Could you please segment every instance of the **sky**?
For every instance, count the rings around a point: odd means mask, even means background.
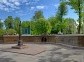
[[[4,20],[9,16],[13,16],[14,18],[17,17],[21,17],[19,18],[23,21],[31,20],[32,16],[33,16],[35,11],[40,10],[44,11],[43,12],[44,17],[47,18],[54,16],[55,16],[60,2],[60,0],[0,0],[0,19]],[[68,7],[68,12],[66,16],[64,17],[68,18],[66,17],[70,18],[74,18],[76,21],[78,18],[78,17],[76,13],[73,12],[75,11],[69,8],[71,7]]]

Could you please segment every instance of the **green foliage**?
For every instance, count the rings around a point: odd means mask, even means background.
[[[84,12],[82,12],[82,22],[81,33],[84,34]]]
[[[55,24],[59,22],[58,21],[56,17],[52,17],[48,18],[48,20],[51,24],[52,27],[55,27]]]
[[[77,32],[77,30],[76,26],[77,28],[75,20],[71,18],[63,18],[61,23],[57,17],[51,17],[47,20],[50,22],[52,27],[51,34],[56,34],[60,31],[61,31],[62,28],[63,30],[63,32],[61,33],[66,34],[73,34]]]
[[[51,34],[57,34],[59,32],[60,28],[58,27],[60,27],[58,18],[56,17],[50,17],[48,20],[50,23],[52,27]]]
[[[12,16],[8,16],[8,18],[4,21],[6,29],[12,29],[14,25],[13,24],[14,20],[13,20]]]
[[[63,25],[62,27],[63,20],[63,16],[65,16],[67,12],[67,6],[65,1],[61,1],[63,2],[60,2],[60,4],[58,8],[58,10],[56,16],[60,22],[59,21],[60,27],[60,31],[63,32]]]
[[[67,14],[67,6],[66,2],[60,2],[60,4],[58,8],[57,15],[59,18],[61,18],[65,15]],[[60,21],[61,21],[62,20],[60,20]]]
[[[31,30],[30,25],[30,21],[23,21],[21,26],[22,28],[22,33],[25,34],[25,30],[26,28],[27,30],[26,34],[27,33],[28,34],[32,33],[29,31]]]
[[[1,29],[0,30],[0,36],[3,36],[5,34],[5,30]]]
[[[30,27],[30,21],[23,21],[22,24],[22,28],[25,28]]]
[[[31,34],[34,35],[36,34],[35,30],[36,32],[35,27],[36,21],[31,21],[30,24],[31,29],[30,27],[31,31]]]
[[[66,18],[65,20],[64,18],[64,24],[63,22],[64,26],[63,31],[65,34],[73,34],[77,33],[76,23],[74,19],[70,18]]]
[[[84,24],[84,12],[83,12],[81,13],[82,17],[81,19]]]
[[[45,34],[45,35],[50,33],[51,32],[51,28],[52,28],[49,22],[42,18],[41,19],[37,19],[39,20],[33,22],[34,25],[32,26],[34,27],[33,30],[34,30],[33,33],[34,34],[36,35]]]
[[[40,9],[39,11],[35,11],[35,14],[32,19],[36,21],[37,19],[44,18],[43,13]]]
[[[73,10],[74,8],[75,12],[79,13],[79,8],[82,10],[83,9],[84,1],[84,0],[69,0],[68,3],[72,8]],[[79,5],[80,5],[81,6],[79,6]]]
[[[18,33],[13,29],[7,29],[6,31],[6,35],[14,35]]]
[[[4,28],[3,27],[3,24],[0,19],[0,29]]]
[[[81,26],[82,22],[81,18],[82,18],[81,14],[84,10],[83,11],[84,7],[84,0],[69,0],[68,3],[72,8],[72,10],[73,8],[78,15],[79,17],[79,21],[78,19],[79,23],[78,30],[79,35],[81,32],[81,28],[82,24]]]
[[[52,28],[51,33],[52,34],[56,34],[61,30],[60,26],[61,28],[60,23],[56,23],[54,27]]]
[[[18,34],[19,32],[19,28],[20,18],[18,17],[17,16],[14,20],[14,28],[17,32]]]

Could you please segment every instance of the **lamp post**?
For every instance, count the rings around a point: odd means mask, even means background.
[[[20,49],[27,48],[27,46],[25,45],[23,45],[23,43],[21,39],[21,20],[19,23],[19,37],[17,45],[12,47],[12,48],[16,49]]]
[[[21,30],[20,32],[21,28],[21,22],[20,20],[19,27],[19,40],[21,40]]]
[[[19,35],[18,46],[24,45],[23,44],[21,38],[21,20],[19,23]]]

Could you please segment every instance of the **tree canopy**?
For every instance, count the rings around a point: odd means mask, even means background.
[[[4,22],[5,22],[5,25],[6,29],[10,29],[14,28],[13,22],[14,24],[14,18],[13,20],[12,16],[8,16]]]
[[[61,27],[60,31],[63,32],[62,26],[61,26],[63,23],[63,15],[64,17],[67,13],[67,6],[65,1],[61,1],[59,6],[58,9],[56,16],[57,16],[60,22],[60,27],[61,25],[60,29]]]
[[[2,23],[0,19],[0,29],[4,28],[3,27],[3,21]]]
[[[79,35],[81,32],[81,27],[82,19],[81,21],[82,16],[81,15],[83,10],[84,0],[69,0],[68,3],[72,8],[73,9],[74,9],[76,13],[77,13],[79,17],[78,22],[79,20],[78,31]]]
[[[19,25],[20,21],[21,21],[19,17],[15,17],[17,18],[14,18],[14,29],[15,29],[18,34],[19,32]]]
[[[43,13],[41,10],[37,10],[39,11],[35,11],[35,13],[32,19],[36,21],[37,19],[44,18]]]
[[[34,34],[38,35],[43,34],[49,34],[51,32],[51,28],[52,28],[49,21],[44,20],[46,19],[41,18],[34,22],[35,24],[34,23],[34,27],[33,31],[34,29]]]

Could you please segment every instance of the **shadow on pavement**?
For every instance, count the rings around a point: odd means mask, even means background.
[[[0,62],[17,62],[13,60],[14,59],[8,58],[0,58]]]
[[[78,61],[73,59],[69,59],[68,60],[69,56],[76,55],[81,55],[79,54],[73,54],[76,52],[63,54],[64,53],[60,52],[56,51],[62,48],[56,49],[58,48],[55,48],[51,50],[49,54],[47,54],[44,56],[40,56],[40,60],[39,58],[38,62],[78,62]],[[77,51],[77,53],[78,53],[78,52]]]

